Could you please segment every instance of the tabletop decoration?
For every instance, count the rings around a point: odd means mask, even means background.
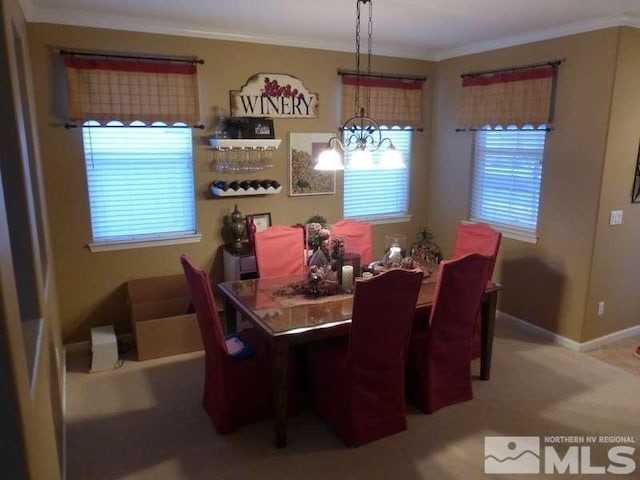
[[[391,264],[385,264],[385,261],[375,261],[370,264],[368,270],[372,271],[375,275],[397,268],[409,270],[419,269],[422,271],[424,278],[429,277],[434,268],[438,265],[435,264],[430,266],[429,264],[422,262],[418,259],[410,257],[403,257],[392,266]]]
[[[290,297],[295,296],[302,295],[316,298],[320,296],[325,296],[334,295],[342,293],[342,289],[338,282],[326,280],[319,276],[315,275],[316,276],[311,276],[300,282],[296,282],[288,284],[273,291],[274,296]]]
[[[427,227],[423,227],[423,229],[417,233],[417,241],[411,244],[410,252],[412,257],[417,258],[430,263],[439,264],[442,259],[442,256],[440,248],[434,240],[433,235]]]
[[[326,220],[319,215],[315,215],[310,218],[305,227],[305,239],[307,247],[311,252],[307,263],[308,267],[314,266],[321,271],[330,270],[330,262],[331,254],[330,250],[331,240],[331,235],[329,230],[326,226]]]
[[[331,240],[330,263],[332,271],[338,271],[338,259],[345,255],[345,239],[342,237],[332,237]]]
[[[406,248],[406,236],[402,234],[396,233],[395,234],[385,235],[385,253],[382,261],[384,266],[388,268],[396,268],[400,266],[400,263],[405,256]]]

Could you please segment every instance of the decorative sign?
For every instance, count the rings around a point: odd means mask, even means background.
[[[307,90],[299,79],[289,75],[281,74],[260,73],[252,76],[240,90],[230,90],[231,117],[260,117],[283,118],[318,118],[318,95]]]

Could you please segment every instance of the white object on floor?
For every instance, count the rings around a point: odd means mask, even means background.
[[[107,326],[95,327],[91,329],[91,341],[92,359],[90,373],[113,369],[118,367],[119,361],[118,356],[117,339],[112,324]]]

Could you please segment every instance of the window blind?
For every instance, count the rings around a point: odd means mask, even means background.
[[[396,148],[402,155],[407,168],[390,170],[380,168],[379,164],[384,151],[384,147],[373,153],[373,169],[353,169],[345,168],[344,173],[344,188],[343,217],[348,218],[357,218],[390,217],[406,214],[408,209],[409,178],[411,151],[411,131],[396,128],[389,130],[383,130],[382,134],[391,140]],[[345,152],[344,160],[346,165],[349,165],[351,152]]]
[[[529,125],[521,129],[511,127],[504,129],[498,127],[493,130],[479,130],[476,134],[474,172],[472,182],[472,196],[470,216],[472,220],[487,222],[508,233],[509,232],[535,240],[538,216],[543,157],[546,133],[545,126],[534,129]]]
[[[190,128],[173,128],[157,123],[152,127],[142,127],[142,122],[133,122],[130,127],[113,128],[99,127],[97,122],[85,122],[83,129],[83,138],[93,237],[94,242],[156,239],[196,233],[195,203],[192,154],[192,133]],[[107,126],[123,126],[118,122],[111,122]]]

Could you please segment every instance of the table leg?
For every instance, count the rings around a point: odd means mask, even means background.
[[[277,448],[282,448],[287,445],[288,401],[288,378],[289,356],[289,346],[286,340],[276,338],[274,344],[274,358],[273,387],[275,418],[275,439]]]
[[[497,303],[498,290],[489,293],[482,303],[481,312],[481,343],[481,372],[480,376],[481,380],[490,380],[493,339],[494,335],[495,319]]]
[[[224,323],[223,327],[226,333],[226,334],[235,333],[237,328],[237,314],[236,309],[232,302],[225,295],[224,306]]]

